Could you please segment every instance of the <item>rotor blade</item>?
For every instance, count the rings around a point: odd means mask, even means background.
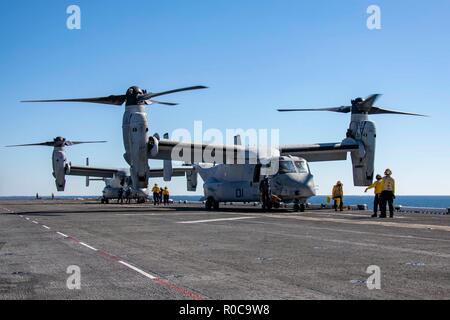
[[[188,87],[167,91],[156,93],[150,93],[142,95],[138,98],[140,101],[149,100],[155,97],[166,95],[179,92],[195,90],[206,89],[209,87],[201,86],[191,86],[193,87]]]
[[[115,105],[119,106],[123,104],[126,100],[126,96],[124,95],[110,95],[112,96],[104,97],[89,98],[71,99],[49,100],[30,100],[22,101],[20,102],[27,103],[43,103],[64,102],[72,102],[93,103]]]
[[[29,144],[13,145],[9,145],[5,147],[21,147],[38,146],[47,146],[52,147],[54,146],[54,142],[52,140],[51,142],[37,143],[33,144]]]
[[[66,141],[65,144],[66,146],[70,146],[82,144],[92,144],[101,143],[105,143],[108,141]]]
[[[370,115],[385,114],[393,114],[404,115],[417,116],[424,117],[428,117],[430,116],[420,114],[410,113],[393,110],[386,109],[377,107],[372,107],[370,111],[369,112]]]
[[[343,107],[329,108],[309,109],[279,109],[276,111],[283,112],[303,112],[307,111],[308,112],[323,111],[334,112],[343,113],[347,113],[351,112],[351,107],[345,106],[341,106]]]
[[[147,105],[156,104],[164,105],[169,106],[176,106],[180,104],[176,103],[164,102],[153,100],[146,100],[145,102]]]
[[[373,106],[378,99],[383,95],[380,94],[374,94],[369,96],[364,100],[364,104],[368,106]]]

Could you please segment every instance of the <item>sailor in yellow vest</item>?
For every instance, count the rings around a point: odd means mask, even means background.
[[[386,218],[387,209],[387,205],[389,205],[390,217],[393,218],[394,216],[394,207],[393,203],[395,198],[395,180],[390,176],[392,176],[392,172],[390,169],[386,169],[385,173],[385,177],[382,179],[381,188],[382,191],[381,196],[381,213],[380,218]]]
[[[162,192],[163,193],[164,205],[169,205],[169,199],[170,193],[168,187],[165,187]]]
[[[365,192],[366,194],[368,190],[373,189],[374,189],[375,196],[374,201],[374,213],[371,217],[376,218],[378,215],[378,209],[379,207],[381,212],[381,203],[382,183],[382,179],[383,179],[381,175],[377,175],[376,177],[376,181],[370,186],[366,188]]]
[[[159,206],[159,198],[160,190],[161,190],[158,185],[159,184],[155,184],[153,188],[152,188],[154,204],[156,207],[157,203]]]
[[[332,197],[334,200],[334,208],[336,212],[339,206],[341,212],[342,210],[343,212],[343,205],[344,207],[343,200],[344,193],[343,189],[343,185],[341,181],[338,181],[336,185],[333,187],[332,192]]]

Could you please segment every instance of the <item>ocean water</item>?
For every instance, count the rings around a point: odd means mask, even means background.
[[[397,196],[394,203],[396,205],[415,207],[440,208],[450,208],[450,196]],[[344,196],[344,204],[348,205],[367,204],[371,210],[373,207],[374,196],[373,195],[367,196]],[[317,196],[309,199],[309,203],[317,204],[326,203],[326,196]]]
[[[399,205],[416,207],[439,208],[450,208],[450,196],[396,196],[395,205]],[[348,205],[367,204],[371,210],[373,207],[373,195],[369,195],[365,196],[344,196],[344,204]],[[198,201],[202,200],[203,196],[191,196],[188,195],[184,196],[172,196],[171,198],[175,201]],[[317,196],[309,199],[308,202],[314,204],[326,204],[326,196]],[[64,197],[57,197],[57,199],[98,199],[98,196],[66,196]],[[33,200],[35,197],[0,197],[0,201],[9,200]],[[44,199],[48,199],[48,197],[44,197]]]

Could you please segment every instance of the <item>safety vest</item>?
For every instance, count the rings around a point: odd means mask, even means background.
[[[394,193],[395,193],[395,181],[392,177],[388,176],[387,176],[383,178],[382,183],[382,191],[390,191]]]
[[[333,187],[332,194],[333,198],[338,197],[342,197],[344,194],[343,190],[343,186],[341,184],[340,186],[336,185]]]
[[[377,194],[381,194],[383,190],[383,185],[382,180],[378,181],[375,181],[372,185],[367,188],[370,189],[374,188],[374,193]]]
[[[169,195],[170,193],[168,189],[164,189],[163,191],[163,195]]]
[[[154,188],[153,186],[152,192],[155,193],[160,193],[160,188],[156,186]]]

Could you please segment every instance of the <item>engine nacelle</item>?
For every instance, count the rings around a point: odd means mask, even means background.
[[[64,151],[56,149],[53,152],[52,160],[53,170],[53,175],[55,179],[55,183],[56,185],[57,191],[61,192],[65,190],[65,185],[66,181],[65,178],[66,172],[70,172],[70,164],[67,163],[67,160]]]
[[[360,147],[358,151],[354,151],[351,155],[352,157],[353,171],[354,185],[362,187],[371,185],[373,181],[374,177],[375,149],[376,151],[376,128],[374,123],[370,121],[360,121],[362,122],[352,123],[352,130],[355,140],[360,143]]]
[[[190,171],[186,171],[187,190],[187,191],[191,192],[195,192],[197,188],[198,182],[198,172],[197,170],[194,170]]]

